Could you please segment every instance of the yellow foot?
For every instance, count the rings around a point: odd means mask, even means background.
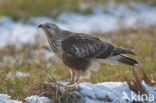
[[[77,81],[68,81],[67,85],[77,85],[81,82],[79,81],[75,82]]]
[[[79,83],[81,82],[69,81],[68,81],[67,85],[63,88],[62,93],[65,93],[73,91],[79,89]]]
[[[63,88],[62,93],[67,93],[75,90],[76,89],[75,82],[68,82],[68,84]]]
[[[78,81],[73,84],[75,85],[79,85],[80,81]]]

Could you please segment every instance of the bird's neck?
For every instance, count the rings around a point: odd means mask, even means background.
[[[61,30],[59,31],[54,31],[44,30],[45,33],[47,38],[50,39],[48,38],[53,39],[54,39],[54,40],[59,38],[61,35],[62,31]]]
[[[61,40],[59,37],[50,37],[52,38],[47,38],[50,46],[53,52],[58,56],[60,55],[60,52]]]

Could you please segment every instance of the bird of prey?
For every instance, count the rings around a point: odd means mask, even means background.
[[[99,38],[89,34],[72,32],[70,31],[64,30],[60,28],[56,25],[52,23],[43,23],[45,24],[41,24],[37,27],[39,27],[43,29],[45,33],[50,46],[55,55],[62,60],[64,64],[70,68],[71,76],[71,82],[78,82],[80,77],[82,77],[86,78],[90,77],[91,71],[97,71],[100,66],[101,63],[117,64],[119,63],[126,64],[132,66],[136,66],[134,65],[139,63],[135,60],[128,57],[121,55],[124,54],[130,54],[135,55],[135,53],[131,51],[122,48],[116,47],[114,46],[109,43],[103,41],[99,39]]]

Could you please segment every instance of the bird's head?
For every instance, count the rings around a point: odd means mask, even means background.
[[[42,24],[41,23],[38,27],[43,29],[46,35],[51,38],[52,37],[56,37],[60,35],[61,35],[61,29],[56,25],[52,23],[46,23],[48,22]]]

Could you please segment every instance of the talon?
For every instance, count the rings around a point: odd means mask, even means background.
[[[67,84],[67,85],[71,85],[75,83],[74,81],[70,80]]]
[[[73,84],[75,85],[79,85],[80,81],[78,81]]]

